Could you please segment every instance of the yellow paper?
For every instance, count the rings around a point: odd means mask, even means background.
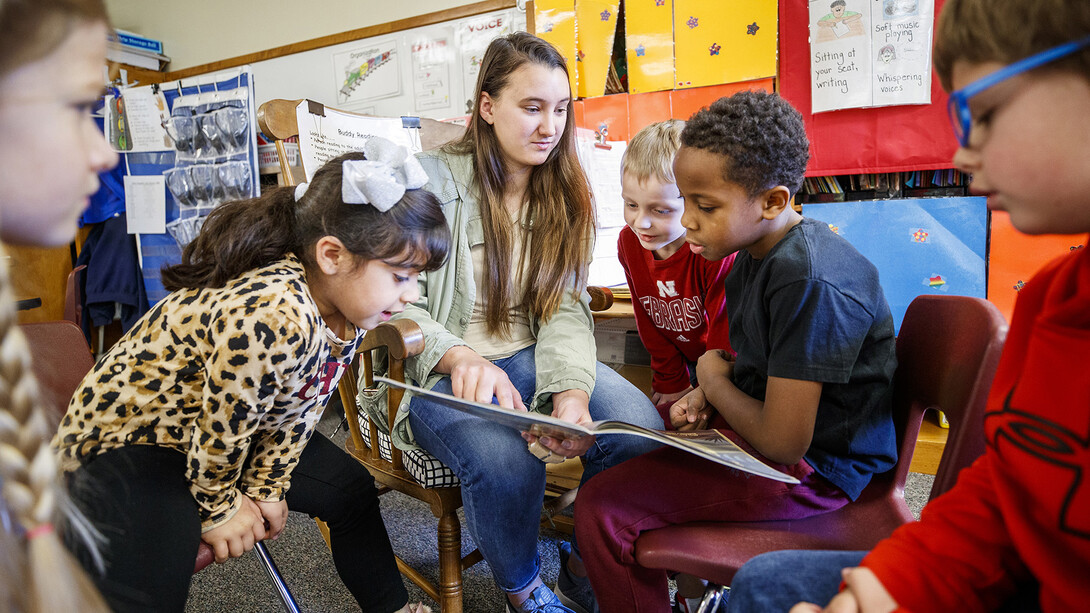
[[[639,2],[626,3],[625,26],[627,63],[630,93],[638,93],[669,90],[674,88],[674,42],[672,12],[674,0],[643,0]]]
[[[534,4],[534,11],[535,35],[553,44],[566,59],[570,84],[573,95],[577,90],[576,27],[575,0],[536,0]]]
[[[611,58],[617,24],[619,1],[599,0],[576,0],[577,51],[579,71],[577,92],[579,97],[602,96],[605,92],[605,86]]]
[[[777,21],[777,0],[674,0],[674,20],[676,89],[743,81],[776,76],[778,19]]]

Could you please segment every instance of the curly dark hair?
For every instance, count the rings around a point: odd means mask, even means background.
[[[744,91],[718,100],[694,114],[688,121],[681,135],[681,145],[704,150],[723,156],[723,177],[742,186],[751,198],[763,191],[779,185],[787,187],[792,196],[801,188],[809,156],[809,144],[801,114],[778,95],[755,91]]]

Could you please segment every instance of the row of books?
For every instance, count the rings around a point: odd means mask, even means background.
[[[806,178],[798,197],[800,203],[813,202],[921,197],[944,197],[965,195],[967,191],[968,176],[955,169],[941,169],[930,171],[917,171],[810,177]]]

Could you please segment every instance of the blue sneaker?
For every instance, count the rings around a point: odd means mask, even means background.
[[[546,585],[542,585],[531,592],[528,598],[516,607],[508,599],[506,609],[507,613],[574,613],[572,610],[564,606],[553,592]]]
[[[560,566],[555,592],[559,600],[565,605],[577,613],[599,613],[596,598],[588,578],[575,576],[568,569],[568,561],[572,554],[571,544],[562,541],[558,543]]]

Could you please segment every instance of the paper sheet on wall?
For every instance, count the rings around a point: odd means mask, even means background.
[[[397,40],[389,39],[372,43],[341,53],[337,53],[332,56],[337,105],[344,108],[356,108],[371,101],[397,95],[401,93],[400,77],[401,71]]]
[[[449,29],[444,29],[439,36],[421,36],[411,41],[411,49],[415,109],[419,111],[449,107],[451,94],[450,67],[454,56]]]
[[[628,144],[623,141],[608,141],[602,145],[584,138],[578,138],[577,143],[577,150],[581,164],[589,180],[596,210],[596,222],[599,229],[624,226],[623,209],[623,201],[621,195],[621,160]]]
[[[322,114],[311,113],[311,101],[303,100],[297,108],[300,155],[308,183],[315,173],[325,162],[346,152],[362,150],[364,143],[372,137],[380,136],[406,148],[414,153],[422,150],[419,133],[419,129],[405,128],[401,118],[368,117],[340,112],[329,108],[322,108]]]
[[[460,52],[462,64],[461,71],[463,78],[463,90],[466,96],[465,113],[472,114],[475,105],[471,98],[475,90],[481,62],[485,51],[492,40],[498,37],[507,35],[515,31],[514,14],[501,14],[499,15],[488,15],[467,21],[458,28],[455,37],[455,46]]]
[[[127,228],[128,234],[163,234],[166,230],[166,205],[165,178],[162,174],[141,176],[137,175],[126,175],[123,179],[125,198]]]
[[[851,108],[919,104],[929,104],[931,100],[931,46],[934,18],[934,0],[809,0],[812,113]]]
[[[623,141],[607,141],[608,148],[597,145],[588,130],[580,129],[581,135],[576,142],[580,162],[589,180],[596,209],[596,240],[588,280],[591,285],[608,286],[625,286],[626,279],[618,258],[616,244],[624,223],[620,176],[621,160],[628,144]]]
[[[116,97],[107,97],[106,103],[105,134],[108,142],[115,151],[129,153],[173,150],[173,143],[162,124],[169,118],[165,97],[161,92],[152,93],[151,88],[142,87],[122,90],[120,99]]]
[[[620,286],[627,287],[627,281],[624,270],[619,261],[617,246],[618,239],[623,226],[608,228],[599,228],[596,233],[596,239],[592,262],[589,271],[588,281],[589,285],[612,287]]]

